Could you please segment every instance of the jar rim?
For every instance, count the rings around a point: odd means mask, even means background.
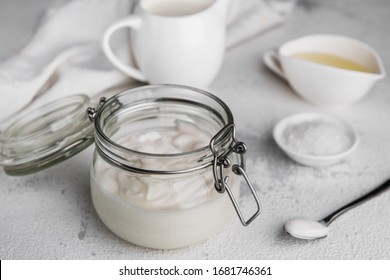
[[[106,123],[104,122],[105,114],[117,106],[123,105],[120,101],[121,97],[135,93],[146,92],[151,92],[162,89],[173,89],[191,92],[191,96],[194,100],[176,96],[173,100],[185,101],[196,106],[204,106],[204,109],[211,109],[211,107],[194,101],[197,98],[209,100],[210,104],[217,105],[225,116],[219,116],[219,121],[224,122],[218,130],[229,124],[233,124],[234,122],[232,113],[228,106],[220,99],[207,91],[183,85],[164,84],[160,85],[149,85],[123,91],[103,102],[97,110],[94,118],[95,132],[95,141],[97,152],[104,158],[120,168],[139,173],[170,174],[186,173],[204,168],[212,164],[213,154],[209,145],[194,150],[177,153],[164,154],[145,152],[125,147],[111,139],[111,137],[105,133],[105,127]],[[139,168],[128,164],[126,156],[130,156],[151,160],[176,160],[187,159],[190,157],[198,158],[194,163],[197,166],[191,166],[187,163],[187,167],[180,170],[154,170],[145,167]],[[162,102],[167,100],[151,95],[143,101],[147,101]],[[230,144],[230,138],[226,137],[224,140],[217,144],[222,147]],[[212,139],[214,135],[210,135],[210,140]],[[211,111],[212,113],[217,114],[217,112]],[[121,154],[125,156],[117,156]]]

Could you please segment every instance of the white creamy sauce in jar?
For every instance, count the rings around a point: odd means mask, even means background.
[[[231,217],[233,208],[230,200],[226,193],[220,194],[215,191],[214,180],[211,167],[194,172],[177,175],[158,175],[142,174],[125,171],[111,165],[98,156],[91,172],[91,189],[94,206],[103,222],[116,234],[126,240],[138,245],[154,248],[163,249],[183,247],[195,243],[203,241],[222,226]],[[161,128],[138,131],[118,141],[120,145],[130,149],[146,153],[160,154],[174,154],[193,151],[208,145],[212,136],[195,125],[187,122],[176,121],[174,126]],[[234,176],[230,176],[229,184],[238,198],[239,187],[234,184]],[[143,167],[142,158],[136,165]],[[162,165],[156,161],[156,166]]]

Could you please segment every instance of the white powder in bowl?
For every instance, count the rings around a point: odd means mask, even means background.
[[[315,156],[329,156],[339,154],[351,147],[352,143],[352,139],[342,124],[323,119],[314,119],[288,125],[285,129],[282,136],[283,141],[286,147],[292,151],[301,154]]]

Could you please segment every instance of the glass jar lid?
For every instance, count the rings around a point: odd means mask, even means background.
[[[3,130],[0,134],[0,163],[3,167],[5,172],[10,175],[24,175],[36,172],[51,166],[73,156],[90,145],[94,141],[93,132],[93,125],[88,117],[87,109],[90,105],[90,98],[86,95],[81,94],[79,95],[72,95],[44,105],[15,118],[8,127]]]

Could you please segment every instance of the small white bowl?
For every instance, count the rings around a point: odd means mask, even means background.
[[[303,165],[312,166],[321,166],[330,165],[338,162],[353,152],[357,148],[359,141],[357,134],[351,126],[346,122],[334,117],[325,114],[315,113],[299,113],[287,117],[278,122],[274,128],[273,133],[273,137],[278,146],[293,160]],[[284,133],[287,127],[300,124],[306,122],[316,120],[323,121],[327,123],[331,123],[336,124],[343,128],[350,139],[350,145],[344,150],[339,153],[330,155],[318,155],[304,154],[293,150],[286,143],[284,137]]]

